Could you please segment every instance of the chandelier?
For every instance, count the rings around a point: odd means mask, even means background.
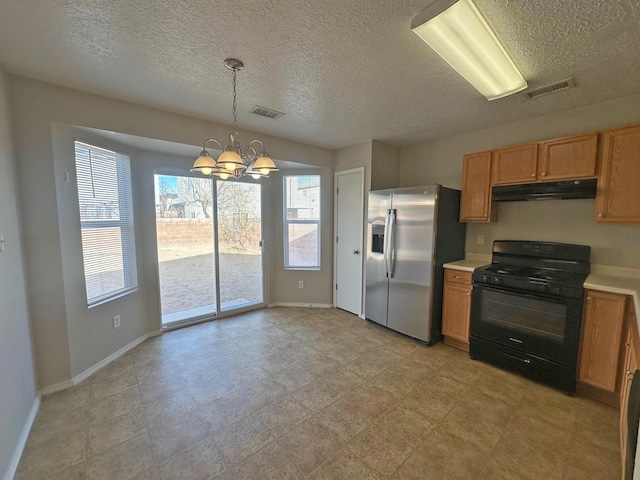
[[[225,67],[232,71],[233,79],[233,101],[232,108],[234,123],[234,131],[229,136],[228,144],[224,147],[215,137],[205,140],[201,154],[194,163],[191,171],[201,173],[205,175],[218,177],[224,180],[230,178],[239,178],[248,174],[256,179],[267,176],[272,172],[279,170],[264,148],[264,144],[259,140],[252,140],[245,149],[241,147],[237,125],[236,78],[237,71],[244,69],[244,65],[239,59],[227,58],[224,62]],[[207,144],[216,143],[222,151],[217,160],[212,157],[207,150]],[[258,144],[260,153],[255,149]]]

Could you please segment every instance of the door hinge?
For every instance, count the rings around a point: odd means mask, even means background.
[[[338,243],[338,236],[336,236],[336,243]]]
[[[337,282],[335,286],[336,290],[338,290],[338,286]]]
[[[339,192],[339,188],[336,188],[336,193],[338,196]]]

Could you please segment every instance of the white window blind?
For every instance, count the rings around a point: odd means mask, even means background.
[[[76,141],[75,146],[76,171],[81,228],[84,269],[86,284],[87,302],[89,306],[99,303],[137,288],[137,277],[131,183],[129,158],[124,155]]]
[[[284,194],[285,198],[284,207],[284,258],[285,268],[296,269],[320,269],[320,175],[314,175],[284,176]]]

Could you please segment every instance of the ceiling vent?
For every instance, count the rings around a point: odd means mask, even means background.
[[[527,100],[533,99],[542,96],[554,93],[571,88],[575,86],[573,78],[569,78],[564,80],[551,84],[538,88],[524,92],[523,94]]]
[[[265,117],[272,119],[276,119],[284,115],[284,113],[256,105],[256,107],[255,105],[251,111],[251,113],[252,113]]]

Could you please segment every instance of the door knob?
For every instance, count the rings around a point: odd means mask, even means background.
[[[359,250],[353,250],[353,254],[357,254],[355,255],[359,254]]]

